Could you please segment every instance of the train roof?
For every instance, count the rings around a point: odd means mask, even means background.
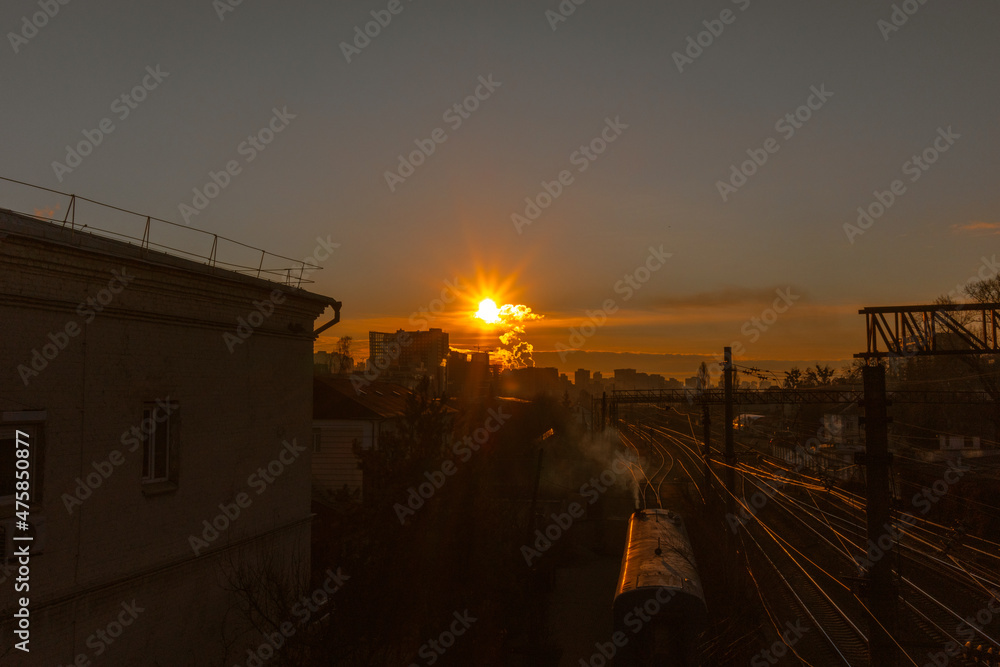
[[[694,557],[682,517],[671,510],[649,509],[634,512],[629,522],[629,531],[616,596],[639,589],[666,587],[687,593],[703,599],[703,593]]]

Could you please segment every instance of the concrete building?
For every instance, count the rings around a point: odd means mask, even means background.
[[[452,350],[447,359],[446,370],[449,396],[464,399],[474,399],[486,397],[495,391],[495,384],[499,375],[500,365],[492,365],[489,352],[475,352],[471,354]]]
[[[822,417],[823,433],[827,435],[828,442],[838,448],[857,449],[863,449],[864,443],[864,428],[861,418],[862,412],[857,404],[850,404],[830,412],[824,413]]]
[[[615,388],[620,390],[637,389],[637,373],[636,369],[615,369],[613,373]]]
[[[530,400],[542,395],[546,395],[561,398],[566,388],[560,381],[560,375],[557,368],[524,367],[505,370],[501,376],[501,395]]]
[[[634,369],[614,369],[614,381],[615,389],[620,390],[649,390],[662,389],[666,387],[666,379],[661,374],[649,374],[642,372],[638,372]]]
[[[30,557],[30,654],[12,649],[0,658],[3,665],[174,665],[241,664],[261,640],[241,620],[237,599],[219,584],[262,552],[278,554],[290,571],[309,576],[313,344],[316,319],[330,306],[339,320],[340,302],[300,289],[150,249],[143,242],[127,243],[0,209],[0,447],[27,440],[30,456],[30,522],[36,537]],[[11,536],[19,534],[12,495],[14,460],[3,460],[0,517],[7,541],[0,586],[0,608],[15,609]],[[14,643],[12,615],[6,613],[0,623],[4,650]]]
[[[317,374],[330,375],[335,375],[350,374],[354,369],[354,361],[352,357],[344,355],[335,351],[319,351],[314,353],[314,370]]]
[[[381,370],[378,378],[402,383],[412,389],[420,378],[427,377],[431,382],[433,393],[438,394],[446,385],[444,362],[449,355],[449,335],[438,328],[432,328],[427,331],[419,331],[407,332],[401,329],[394,333],[369,331],[369,365]]]

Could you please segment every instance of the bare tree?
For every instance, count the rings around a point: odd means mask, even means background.
[[[1000,401],[1000,375],[996,355],[964,355],[959,355],[959,359],[971,369],[979,380],[984,390],[989,393],[994,402]],[[991,278],[972,282],[965,287],[966,294],[976,303],[1000,303],[1000,274]],[[994,411],[992,416],[1000,431],[1000,415]],[[949,297],[942,297],[941,302],[950,303]],[[972,313],[966,313],[967,317],[971,317]],[[969,324],[967,319],[963,324]]]
[[[827,385],[831,384],[833,376],[835,375],[835,370],[828,365],[822,366],[816,364],[815,370],[817,378],[818,384],[823,385]]]
[[[701,362],[697,372],[699,389],[703,391],[708,389],[710,386],[710,373],[706,362]]]
[[[862,370],[865,366],[864,360],[860,359],[855,359],[848,365],[843,367],[841,370],[842,377],[844,381],[853,384],[861,382],[862,378]]]
[[[344,336],[338,339],[333,357],[333,372],[336,374],[353,371],[354,361],[351,355],[351,345],[353,341],[352,336]]]
[[[1000,303],[1000,274],[992,278],[973,282],[967,285],[965,288],[966,295],[974,302],[981,303]]]
[[[290,547],[272,539],[266,539],[242,548],[229,551],[220,556],[219,578],[221,587],[233,595],[233,603],[227,615],[226,627],[222,629],[224,650],[227,654],[237,646],[243,646],[235,651],[236,656],[245,655],[246,649],[255,650],[270,635],[281,632],[281,625],[296,620],[292,610],[300,596],[307,588],[309,580],[308,556],[296,546]],[[300,626],[296,636],[286,638],[270,664],[276,665],[303,664],[305,634]]]

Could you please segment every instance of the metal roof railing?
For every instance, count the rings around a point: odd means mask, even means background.
[[[54,216],[59,207],[35,208],[30,212],[11,207],[11,211],[36,219],[68,226],[74,230],[84,230],[97,236],[136,241],[142,250],[155,250],[170,255],[202,261],[209,266],[222,268],[289,286],[300,287],[304,283],[313,283],[306,276],[311,272],[323,268],[302,260],[297,260],[283,256],[187,225],[183,225],[79,196],[0,176],[1,181],[68,198],[64,216],[60,219]],[[103,228],[89,223],[81,224],[77,220],[81,202],[145,220],[141,236]],[[178,239],[184,234],[193,233],[212,241],[206,255],[203,251],[181,249],[167,244],[165,237],[162,242],[153,242],[154,235],[160,240],[168,235],[171,230]],[[245,259],[257,261],[257,265],[220,259],[220,245],[226,248],[226,243],[235,246],[234,251],[242,252]],[[275,260],[291,261],[292,266],[264,267]]]

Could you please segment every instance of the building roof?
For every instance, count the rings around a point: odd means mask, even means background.
[[[93,226],[70,225],[57,223],[8,209],[0,208],[0,237],[15,236],[41,244],[51,244],[106,256],[135,260],[148,264],[179,269],[232,283],[271,289],[277,284],[281,284],[286,293],[334,307],[338,312],[341,304],[333,298],[307,291],[290,283],[295,281],[278,281],[274,271],[256,270],[252,267],[242,270],[239,266],[219,261],[214,256],[204,257],[183,251],[170,252],[153,248],[156,244],[141,241],[134,243],[109,237]],[[254,255],[263,264],[262,257],[286,259],[249,246],[242,246],[262,255]],[[215,239],[215,244],[224,237],[198,231]],[[127,239],[132,238],[121,234],[115,236]]]
[[[401,386],[392,383],[377,381],[369,382],[358,391],[350,378],[332,377],[315,377],[314,384],[313,418],[319,420],[378,420],[402,417],[406,412],[407,402],[412,392]]]

